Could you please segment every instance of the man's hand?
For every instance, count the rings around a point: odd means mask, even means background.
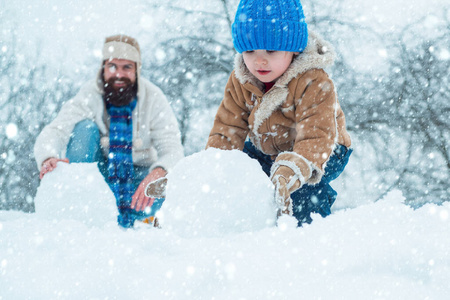
[[[143,211],[147,207],[151,207],[155,199],[151,198],[145,196],[145,189],[149,183],[154,181],[164,176],[168,173],[164,169],[160,168],[156,168],[150,172],[139,185],[135,193],[132,198],[131,208],[137,211]]]
[[[69,161],[66,157],[66,159],[60,159],[52,157],[47,159],[43,162],[40,172],[40,179],[42,179],[46,173],[53,171],[56,167],[58,162],[62,162],[69,163]]]

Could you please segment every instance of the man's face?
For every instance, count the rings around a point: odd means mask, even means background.
[[[106,102],[114,106],[119,106],[128,105],[136,96],[137,89],[136,82],[136,63],[132,61],[123,59],[113,59],[105,61],[104,66],[104,91],[105,93],[104,98]]]
[[[116,90],[125,89],[128,84],[134,85],[136,81],[136,63],[132,61],[124,59],[113,59],[105,61],[104,70],[104,81],[108,83],[108,82],[112,83],[114,89]]]

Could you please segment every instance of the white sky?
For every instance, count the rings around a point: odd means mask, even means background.
[[[176,24],[177,20],[170,20],[171,16],[158,13],[152,16],[152,10],[142,6],[143,0],[117,0],[101,1],[81,0],[68,2],[56,0],[36,1],[30,0],[12,1],[0,0],[1,14],[2,19],[12,19],[0,30],[0,40],[7,40],[10,30],[15,30],[19,39],[19,45],[25,45],[27,51],[35,51],[43,49],[43,55],[41,59],[60,70],[64,74],[86,64],[86,55],[99,54],[105,37],[113,34],[124,33],[138,38],[141,45],[143,57],[151,56],[152,46],[169,34],[162,21],[167,20]],[[355,15],[358,21],[373,28],[378,28],[382,32],[396,31],[404,25],[431,13],[440,13],[444,6],[450,7],[447,0],[395,0],[391,1],[385,0],[375,1],[345,0],[345,10],[349,10],[349,15]],[[365,45],[368,47],[359,47],[356,54],[352,54],[355,67],[364,67],[370,70],[378,65],[385,55],[386,49],[378,49],[381,45]],[[218,0],[199,0],[186,3],[203,10],[210,9],[213,3],[217,2],[214,6],[222,5]],[[155,0],[146,3],[154,3],[159,1]],[[180,24],[180,26],[189,26],[189,24]],[[96,68],[93,68],[93,76]],[[309,12],[305,11],[307,17]]]
[[[439,13],[444,6],[450,7],[448,0],[400,0],[381,0],[377,1],[371,0],[366,1],[354,0],[349,0],[345,1],[351,6],[353,4],[355,8],[361,8],[361,15],[365,17],[368,22],[376,21],[388,28],[395,26],[401,26],[409,23],[431,13]]]
[[[53,47],[54,55],[61,53],[65,56],[72,51],[81,52],[87,47],[93,47],[87,44],[87,40],[96,40],[96,46],[100,47],[105,36],[119,32],[137,35],[144,29],[149,33],[153,22],[152,18],[159,18],[163,16],[147,16],[148,10],[140,8],[141,1],[135,0],[121,1],[117,0],[101,1],[82,0],[66,2],[56,0],[38,1],[26,0],[12,1],[0,0],[3,17],[13,16],[14,22],[10,28],[2,28],[3,32],[15,29],[22,41],[29,41],[31,46],[36,41],[36,37],[41,37]],[[362,19],[369,23],[378,22],[387,29],[393,26],[401,26],[432,12],[441,11],[444,5],[449,6],[448,0],[417,1],[399,0],[390,1],[386,0],[374,1],[347,0],[345,5],[351,10],[361,11],[360,15]],[[160,28],[154,28],[155,32]],[[205,1],[196,1],[200,3]]]

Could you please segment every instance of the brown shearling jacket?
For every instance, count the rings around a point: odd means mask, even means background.
[[[323,69],[333,63],[335,54],[331,46],[310,30],[308,44],[304,52],[297,56],[286,71],[269,91],[264,92],[264,84],[251,74],[245,65],[241,54],[237,54],[235,60],[235,68],[228,80],[223,100],[218,109],[206,148],[213,147],[223,149],[243,149],[247,136],[259,150],[275,159],[270,176],[281,166],[287,166],[290,174],[285,174],[286,178],[294,177],[300,181],[300,186],[306,183],[314,184],[321,180],[325,167],[337,144],[351,147],[351,140],[346,128],[344,114],[337,99],[335,88],[332,81]]]

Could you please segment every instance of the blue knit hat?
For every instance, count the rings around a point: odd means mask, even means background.
[[[235,49],[240,53],[253,50],[266,50],[296,52],[302,52],[305,48],[307,44],[308,36],[307,26],[301,4],[299,0],[241,0],[238,6],[234,22],[232,25],[232,37]]]

